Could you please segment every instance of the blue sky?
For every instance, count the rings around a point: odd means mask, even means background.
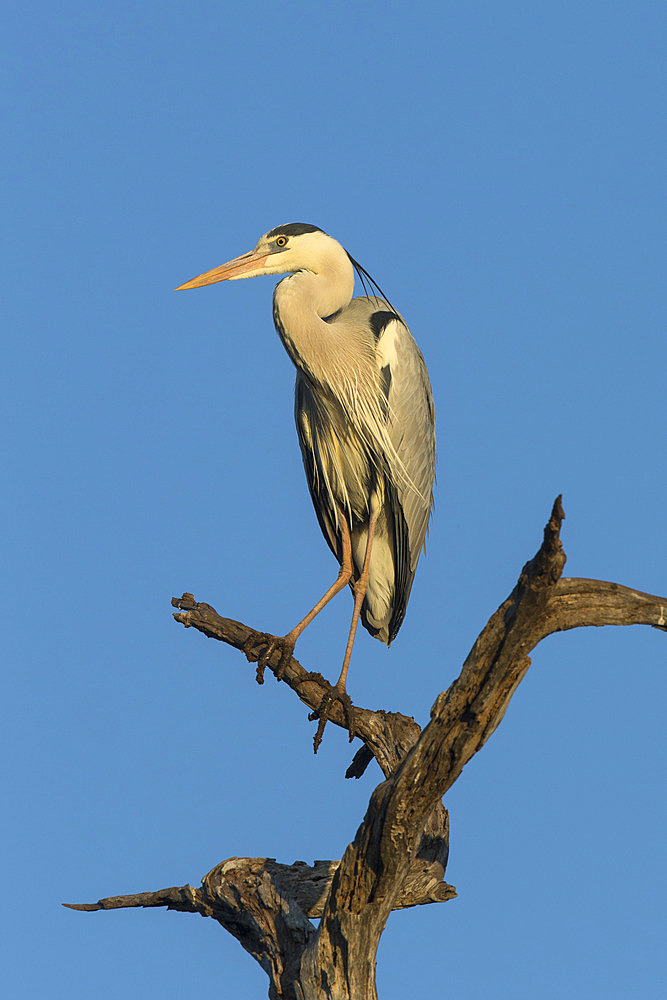
[[[379,772],[343,782],[351,750],[332,727],[317,758],[311,752],[312,725],[292,694],[269,679],[261,690],[243,657],[171,622],[169,599],[185,590],[259,629],[287,631],[329,583],[335,568],[311,510],[292,422],[293,371],[271,325],[271,280],[248,281],[175,295],[174,286],[254,246],[261,233],[285,221],[308,221],[330,231],[370,271],[408,320],[429,364],[437,409],[438,487],[427,557],[420,566],[404,626],[391,651],[360,634],[348,686],[358,705],[404,711],[424,723],[436,694],[455,677],[471,644],[538,546],[553,498],[564,493],[567,575],[604,578],[667,596],[664,118],[665,7],[659,2],[271,4],[37,3],[10,7],[4,33],[5,344],[2,383],[5,602],[4,805],[7,958],[3,963],[8,995],[74,997],[266,996],[265,974],[214,922],[158,910],[76,915],[58,904],[198,881],[215,863],[231,855],[269,855],[285,862],[340,856],[357,827]],[[448,795],[453,837],[448,878],[460,891],[456,902],[393,915],[380,947],[378,981],[382,1000],[445,993],[466,999],[664,997],[664,724],[666,637],[639,627],[572,632],[545,641],[498,731]],[[296,653],[305,666],[337,676],[352,602],[343,594],[302,637]]]

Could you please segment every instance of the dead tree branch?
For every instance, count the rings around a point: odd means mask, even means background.
[[[420,733],[420,728],[413,718],[401,714],[355,707],[355,731],[386,775],[391,774],[409,748],[414,744]],[[208,637],[220,640],[242,651],[254,645],[258,649],[266,643],[265,634],[241,623],[221,616],[208,604],[196,602],[192,594],[186,593],[180,598],[172,598],[172,605],[180,610],[172,616],[187,628],[193,627]],[[330,691],[329,684],[319,673],[307,671],[293,655],[287,660],[282,679],[297,695],[316,716],[323,699]],[[336,701],[332,703],[329,721],[346,730],[346,719],[341,704]],[[276,675],[281,662],[282,651],[275,649],[266,664]],[[348,775],[358,777],[363,771],[359,764]],[[369,762],[368,757],[357,754],[356,758]],[[263,676],[258,676],[259,683],[263,683]]]
[[[196,889],[188,885],[149,892],[104,898],[89,904],[62,904],[71,909],[88,912],[125,908],[146,908],[165,907],[170,910],[194,913],[221,919],[217,902],[222,886],[228,882],[230,873],[242,870],[252,880],[268,878],[288,901],[297,905],[309,919],[319,919],[324,911],[324,906],[340,861],[315,861],[312,866],[300,861],[288,866],[268,858],[240,858],[232,857],[217,865],[204,877],[201,887]],[[393,909],[400,909],[453,899],[457,895],[454,887],[434,878],[424,864],[414,864],[409,871]]]
[[[514,590],[490,619],[470,651],[459,677],[435,700],[428,725],[421,732],[414,720],[395,713],[355,708],[356,729],[364,744],[347,772],[358,777],[374,756],[386,777],[371,796],[366,815],[341,861],[285,866],[268,859],[231,859],[215,867],[196,891],[189,886],[109,899],[73,907],[88,910],[136,906],[161,906],[214,917],[252,954],[270,976],[269,996],[298,1000],[375,998],[375,954],[387,919],[392,909],[452,898],[456,891],[443,880],[447,860],[448,816],[440,800],[499,724],[515,690],[530,666],[529,654],[542,639],[554,632],[585,626],[646,624],[667,632],[667,600],[612,583],[583,579],[560,579],[566,561],[559,536],[563,515],[560,496],[555,502],[538,554],[524,566]],[[214,609],[186,594],[172,602],[179,610],[175,620],[242,650],[264,635],[216,613]],[[315,714],[328,688],[328,684],[291,657],[283,679]],[[330,720],[345,729],[344,711],[334,702]],[[279,650],[267,662],[274,673],[280,665]],[[309,920],[321,916],[318,930]]]

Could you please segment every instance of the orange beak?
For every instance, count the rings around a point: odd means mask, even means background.
[[[206,272],[179,286],[174,290],[187,290],[227,280],[232,280],[261,274],[264,265],[271,253],[251,251],[240,256],[218,267]]]

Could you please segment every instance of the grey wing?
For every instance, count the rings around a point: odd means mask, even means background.
[[[433,501],[432,494],[435,475],[435,420],[432,394],[426,366],[418,347],[405,323],[394,315],[384,311],[375,321],[376,330],[385,321],[376,335],[376,355],[387,400],[387,426],[395,454],[387,456],[388,473],[387,498],[394,524],[395,566],[395,590],[393,614],[389,627],[389,642],[395,636],[403,620],[420,553],[424,544]]]
[[[321,530],[332,552],[340,563],[342,559],[342,548],[339,534],[335,527],[337,520],[336,511],[320,451],[317,445],[316,414],[316,404],[310,388],[299,372],[296,379],[295,390],[295,421],[308,487]]]

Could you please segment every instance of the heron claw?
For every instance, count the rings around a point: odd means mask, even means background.
[[[341,705],[344,714],[346,726],[349,732],[349,742],[353,741],[356,734],[355,727],[355,718],[354,707],[349,696],[343,687],[329,685],[329,689],[323,696],[318,711],[311,717],[319,719],[318,726],[313,742],[314,753],[316,754],[322,742],[324,732],[333,702],[338,701]]]
[[[279,664],[275,671],[277,680],[282,680],[293,653],[295,642],[288,636],[281,637],[265,633],[254,633],[244,644],[242,648],[249,662],[257,662],[256,679],[261,686],[264,682],[264,673],[274,652],[280,648],[281,654]],[[262,652],[256,651],[263,646]]]

